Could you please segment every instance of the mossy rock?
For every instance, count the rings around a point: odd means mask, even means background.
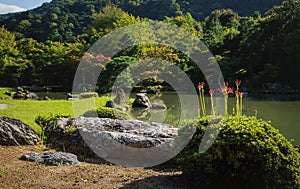
[[[177,160],[182,168],[184,174],[190,178],[198,187],[209,188],[250,188],[269,189],[273,188],[288,189],[299,188],[299,177],[300,173],[299,166],[299,152],[278,130],[272,127],[270,123],[257,118],[244,116],[240,117],[234,116],[230,116],[226,118],[217,118],[205,117],[198,120],[189,121],[179,130],[183,134],[192,128],[196,128],[196,132],[193,136],[188,146],[177,156]],[[209,123],[214,123],[209,126],[221,130],[212,145],[205,153],[199,153],[199,146]],[[214,140],[212,137],[207,140]]]
[[[94,117],[98,116],[100,118],[106,118],[117,119],[126,120],[130,120],[131,118],[127,113],[116,109],[105,107],[100,107],[96,109],[98,110],[90,110],[88,111],[83,114],[84,117]]]

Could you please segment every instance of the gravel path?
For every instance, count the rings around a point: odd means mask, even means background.
[[[33,152],[41,153],[49,150],[42,146],[30,146],[8,147],[0,146],[0,189],[13,188],[50,188],[60,188],[64,189],[71,188],[89,188],[102,189],[119,188],[123,189],[146,188],[164,188],[169,189],[179,188],[177,189],[189,188],[182,179],[181,172],[177,172],[173,170],[158,170],[139,168],[126,168],[121,166],[111,165],[83,163],[73,166],[61,166],[55,167],[51,166],[47,166],[33,162],[18,160],[23,154]]]

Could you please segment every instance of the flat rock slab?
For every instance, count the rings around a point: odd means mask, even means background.
[[[76,165],[80,163],[78,160],[76,155],[70,153],[58,152],[48,152],[40,154],[35,153],[31,153],[23,155],[20,159],[22,160],[26,160],[40,163],[51,166],[55,166],[72,165]]]

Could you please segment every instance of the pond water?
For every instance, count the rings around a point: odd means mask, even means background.
[[[264,96],[257,98],[250,97],[244,98],[243,105],[244,114],[249,115],[254,115],[254,110],[258,110],[258,117],[268,121],[269,119],[273,126],[278,129],[282,134],[290,140],[293,139],[295,144],[300,145],[300,100],[294,97],[290,98],[285,96],[276,96],[271,95],[267,96]],[[181,109],[181,104],[178,95],[175,93],[166,93],[158,95],[149,95],[151,102],[156,102],[163,103],[169,108],[166,110],[156,110],[148,112],[143,109],[135,109],[131,112],[132,116],[140,120],[147,121],[151,121],[162,122],[174,125],[177,125],[182,115],[182,113],[187,114],[198,111],[197,105],[193,104],[194,103],[188,101],[183,103],[190,108],[182,112]],[[62,93],[37,93],[41,97],[47,96],[53,99],[66,99],[67,91]],[[229,98],[229,112],[234,106],[234,97]],[[207,96],[206,101],[208,112],[210,112],[209,108],[210,104],[210,100]],[[187,100],[190,96],[186,95]],[[294,101],[288,101],[292,99]],[[134,97],[134,94],[131,95]]]
[[[300,145],[300,100],[288,101],[278,101],[276,97],[276,99],[265,96],[264,98],[256,98],[250,97],[244,98],[243,103],[243,113],[247,115],[254,115],[254,110],[257,110],[258,114],[257,113],[258,117],[268,121],[270,120],[273,126],[278,129],[284,136],[290,140],[294,139],[293,144]],[[141,120],[148,121],[148,120],[168,123],[173,125],[177,125],[179,121],[181,115],[180,105],[180,101],[178,97],[175,93],[167,93],[160,96],[150,96],[150,101],[156,101],[159,99],[164,102],[169,109],[165,111],[154,111],[147,114],[147,112],[143,112],[143,109],[136,109],[131,112],[137,118]],[[229,112],[232,112],[232,109],[235,105],[235,100],[232,96],[229,100]],[[197,108],[196,105],[191,103],[187,105],[189,106],[191,111],[197,112]],[[210,104],[210,98],[206,97],[207,112],[210,112],[209,108]]]
[[[36,94],[41,98],[44,98],[46,96],[54,100],[57,100],[66,99],[67,95],[68,92],[54,92],[56,93],[52,92],[40,92]]]

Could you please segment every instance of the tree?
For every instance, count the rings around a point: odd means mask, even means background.
[[[186,13],[188,14],[174,17],[165,17],[165,20],[163,20],[167,23],[174,24],[190,32],[197,37],[201,39],[202,37],[203,39],[203,29],[201,23],[196,21],[192,16],[190,13]]]
[[[25,59],[21,56],[17,46],[17,42],[15,39],[15,35],[6,30],[3,26],[0,29],[0,78],[2,82],[1,84],[3,85],[14,86],[18,86],[22,84],[22,77],[23,75],[31,66],[30,62]]]
[[[113,59],[109,62],[107,64],[104,68],[98,79],[98,82],[100,89],[101,92],[107,92],[111,90],[118,76],[120,75],[120,77],[125,79],[127,80],[123,82],[122,83],[120,79],[118,84],[128,86],[129,88],[133,82],[133,81],[131,77],[130,71],[131,70],[126,67],[132,66],[138,63],[137,59],[133,57],[124,56],[120,56]],[[125,72],[121,72],[125,70]]]

